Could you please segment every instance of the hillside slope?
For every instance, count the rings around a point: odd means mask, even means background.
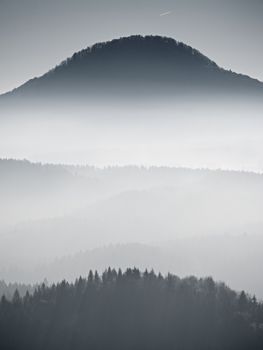
[[[132,36],[103,43],[98,43],[75,54],[41,77],[32,79],[5,96],[42,97],[57,98],[61,96],[69,95],[73,97],[79,97],[95,96],[99,98],[104,95],[120,97],[124,95],[149,96],[155,93],[166,96],[178,94],[188,94],[192,92],[196,94],[201,92],[210,93],[263,93],[263,84],[251,78],[225,70],[193,48],[173,39],[157,36]]]

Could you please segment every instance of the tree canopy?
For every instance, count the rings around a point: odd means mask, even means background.
[[[128,269],[124,272],[109,269],[100,276],[95,272],[90,271],[87,278],[80,277],[74,283],[62,282],[51,286],[43,285],[38,287],[32,295],[28,293],[22,298],[17,290],[10,302],[3,296],[0,305],[0,348],[5,350],[28,349],[65,349],[143,349],[193,349],[197,350],[214,349],[263,349],[263,305],[243,292],[238,294],[222,283],[215,283],[212,278],[199,279],[192,277],[182,279],[173,275],[163,276],[152,271],[141,272],[137,269]]]

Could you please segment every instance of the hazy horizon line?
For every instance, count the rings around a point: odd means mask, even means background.
[[[33,165],[50,166],[60,166],[80,168],[86,168],[88,167],[100,170],[105,170],[114,168],[118,169],[133,168],[149,170],[152,169],[156,169],[183,170],[202,171],[238,173],[250,174],[259,175],[263,175],[263,170],[257,171],[250,169],[233,168],[215,167],[204,167],[206,166],[199,167],[193,167],[182,165],[171,166],[169,165],[157,165],[151,164],[153,165],[138,164],[132,163],[124,165],[118,164],[110,164],[102,166],[90,163],[76,163],[54,162],[36,161],[25,158],[0,157],[0,162],[3,161],[26,162]]]

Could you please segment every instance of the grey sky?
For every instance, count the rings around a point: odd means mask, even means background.
[[[4,92],[17,86],[31,78],[42,74],[75,52],[96,42],[133,34],[159,34],[173,37],[198,49],[222,66],[235,71],[244,73],[263,80],[262,62],[263,58],[263,0],[41,0],[0,0],[0,92]],[[164,13],[168,15],[159,16]]]

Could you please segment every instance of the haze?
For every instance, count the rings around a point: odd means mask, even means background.
[[[220,283],[222,290],[243,300],[245,296],[255,308],[256,301],[241,290],[263,300],[263,283],[255,271],[262,263],[263,151],[263,121],[262,117],[263,75],[262,70],[263,48],[261,39],[263,7],[262,1],[155,0],[63,1],[4,0],[0,2],[0,77],[0,92],[10,92],[0,96],[0,279],[0,296],[7,293],[10,300],[17,282],[24,284],[20,289],[24,295],[44,280],[46,284],[66,279],[71,282],[81,275],[85,277],[90,269],[102,271],[106,268],[125,268],[153,269],[166,275],[173,273],[180,276],[212,277],[217,281],[223,281],[236,290],[236,295]],[[243,308],[236,315],[248,320]],[[212,279],[208,278],[206,282],[214,292]],[[203,285],[203,279],[190,286]],[[134,269],[131,275],[142,276]],[[12,301],[20,300],[16,292]],[[198,281],[192,277],[182,281]],[[247,328],[255,328],[250,320]],[[262,323],[255,326],[260,332]]]

